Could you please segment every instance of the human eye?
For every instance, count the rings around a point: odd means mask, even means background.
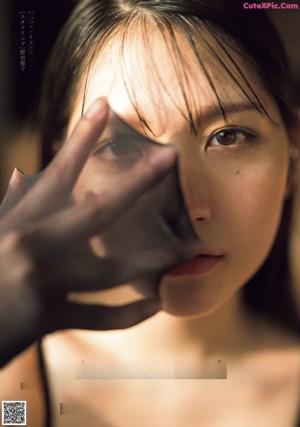
[[[143,149],[143,144],[131,138],[113,138],[104,140],[99,142],[96,146],[93,151],[93,155],[103,162],[115,164],[119,166],[128,166],[132,165],[145,156],[145,149]]]
[[[230,127],[225,128],[217,131],[209,138],[208,143],[208,147],[230,147],[244,145],[251,142],[258,137],[258,132],[254,130],[251,130],[247,128],[243,128],[230,126]]]

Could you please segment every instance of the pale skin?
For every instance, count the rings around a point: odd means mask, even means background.
[[[228,126],[219,113],[203,120],[197,136],[191,135],[186,121],[168,94],[162,97],[161,86],[156,87],[148,73],[139,68],[138,102],[158,142],[167,145],[175,141],[179,155],[182,186],[188,211],[195,228],[204,242],[204,246],[223,255],[221,263],[212,271],[200,277],[165,278],[160,286],[160,297],[163,310],[148,321],[128,330],[105,333],[74,331],[61,332],[47,338],[45,344],[54,402],[64,402],[69,410],[63,418],[55,408],[55,426],[72,426],[85,422],[88,426],[113,425],[147,426],[253,426],[292,427],[296,416],[299,392],[300,358],[299,342],[295,338],[247,310],[242,301],[240,289],[267,256],[276,233],[283,204],[288,192],[289,141],[276,105],[256,80],[252,82],[272,120],[252,109],[231,82],[222,77],[222,69],[215,63],[214,68],[223,100],[231,110],[232,105],[245,106],[228,113],[231,125],[238,129],[229,146],[222,145],[222,137],[216,138],[216,134]],[[118,75],[113,52],[108,51],[91,71],[86,100],[86,109],[100,96],[106,96],[114,111],[142,132],[124,85],[122,76]],[[157,380],[149,384],[148,380],[112,380],[108,382],[90,379],[81,381],[73,378],[83,373],[85,363],[92,378],[99,366],[108,366],[112,361],[121,374],[134,367],[137,372],[146,372]],[[97,192],[97,156],[90,156],[72,190],[77,204],[84,202],[87,191]],[[200,366],[207,371],[218,358],[228,366],[228,380],[164,380],[158,378],[169,378],[174,369],[196,376]],[[196,99],[202,114],[216,104],[210,88],[196,64],[189,60],[193,85],[202,96]],[[129,287],[112,294],[96,292],[82,296],[74,295],[74,299],[98,302],[127,302],[136,298],[136,292]],[[14,374],[20,376],[37,362],[32,348],[28,353],[15,360],[3,373],[4,380]],[[158,43],[155,50],[162,64],[170,93],[179,93],[178,84],[162,44]],[[80,118],[82,93],[79,94],[70,119],[69,136]],[[42,400],[32,391],[40,386],[37,377],[28,389],[28,398],[42,406]],[[98,254],[101,237],[92,239],[94,252]],[[136,62],[129,48],[126,52],[129,65]],[[41,412],[33,425],[40,425],[42,416]],[[23,395],[12,390],[14,400]],[[147,90],[140,90],[151,87],[151,102]],[[6,387],[5,398],[10,394]],[[158,367],[161,376],[156,376]]]

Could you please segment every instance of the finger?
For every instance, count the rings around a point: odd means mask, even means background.
[[[0,219],[15,206],[21,199],[25,193],[24,183],[26,179],[26,175],[22,172],[19,169],[15,168],[9,182],[7,190],[0,207]]]
[[[149,299],[143,300],[120,306],[88,305],[81,304],[70,302],[66,302],[61,308],[61,315],[57,316],[58,319],[60,316],[59,324],[54,325],[54,329],[77,329],[100,330],[108,330],[125,329],[135,325],[143,321],[157,313],[162,308],[159,300],[153,298]]]
[[[55,183],[59,183],[60,187],[65,184],[70,191],[73,187],[75,182],[94,144],[101,134],[105,126],[108,114],[108,105],[105,98],[101,98],[96,101],[79,121],[75,127],[71,135],[48,168],[46,172],[47,179],[52,178]],[[62,177],[64,178],[64,183],[60,182]],[[58,191],[57,186],[53,190]]]
[[[174,164],[176,159],[176,153],[173,146],[160,148],[149,157],[140,162],[127,174],[124,177],[120,185],[118,176],[114,177],[100,195],[90,195],[89,199],[82,203],[71,207],[55,215],[51,218],[45,221],[42,226],[36,227],[36,233],[42,233],[49,245],[52,241],[55,245],[68,242],[71,244],[79,239],[87,239],[99,234],[122,214],[145,192],[159,183],[168,172]]]
[[[71,198],[68,201],[68,197],[79,174],[94,144],[101,134],[105,126],[108,112],[108,105],[105,99],[102,98],[95,102],[85,115],[80,119],[69,139],[51,163],[45,170],[41,178],[34,187],[23,199],[19,204],[14,211],[10,221],[16,225],[20,222],[24,224],[38,220],[56,211],[70,202]]]
[[[45,263],[44,271],[48,271],[43,283],[44,289],[50,289],[55,292],[56,291],[70,292],[71,291],[80,292],[97,291],[107,289],[111,287],[119,285],[130,279],[133,275],[122,269],[117,261],[110,259],[104,259],[98,258],[90,254],[86,254],[79,257],[68,257],[66,258],[62,255],[58,261],[56,256],[53,263],[50,256]],[[44,268],[42,263],[41,268]]]
[[[20,201],[25,195],[41,177],[42,173],[32,176],[25,175],[23,172],[16,168],[15,168],[9,182],[8,186],[7,191],[1,203],[0,210],[0,218],[2,218],[17,205]]]
[[[147,282],[143,288],[150,290],[158,288],[161,277],[167,266],[169,268],[175,264],[174,260],[169,255],[168,263],[164,262],[167,254],[159,254],[153,259],[146,260],[146,256],[140,263],[140,256],[129,257],[124,256],[122,260],[109,258],[101,258],[88,254],[78,257],[68,257],[60,256],[58,262],[53,262],[49,256],[46,263],[39,264],[39,269],[47,272],[43,280],[43,287],[45,291],[60,292],[82,292],[99,291],[118,286],[125,283],[131,283],[142,278],[145,284],[145,275],[147,278]]]

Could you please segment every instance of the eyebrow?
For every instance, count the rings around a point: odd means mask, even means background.
[[[244,102],[245,103],[234,103],[222,104],[221,106],[213,105],[206,107],[202,110],[195,113],[194,116],[195,124],[198,129],[202,123],[205,122],[214,120],[220,117],[223,117],[234,113],[235,114],[241,113],[247,111],[254,111],[262,115],[264,114],[257,105],[249,102],[248,103]],[[135,126],[139,127],[141,125],[141,121],[136,117],[130,114],[124,114],[125,121],[129,124]]]
[[[245,111],[254,111],[262,115],[262,113],[258,107],[254,104],[249,102],[250,103],[223,104],[220,106],[215,106],[215,105],[205,108],[201,111],[196,113],[196,122],[198,126],[204,121],[210,121],[220,117],[223,117],[230,114],[235,113],[235,114],[244,112]]]

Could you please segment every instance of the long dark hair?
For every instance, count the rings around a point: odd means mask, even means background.
[[[43,146],[43,160],[44,166],[52,156],[51,149],[54,142],[64,140],[71,112],[71,107],[78,93],[79,84],[99,51],[111,37],[119,37],[123,46],[132,30],[142,32],[150,47],[149,19],[163,35],[168,34],[168,48],[173,50],[178,61],[183,58],[176,42],[175,28],[183,34],[213,90],[222,112],[222,103],[210,74],[196,47],[195,38],[200,34],[203,43],[248,100],[252,102],[261,114],[268,114],[235,58],[233,52],[238,53],[263,83],[266,89],[276,101],[288,133],[291,133],[294,123],[294,111],[295,103],[285,53],[277,33],[262,10],[244,10],[241,2],[236,0],[83,0],[78,3],[57,40],[47,67],[38,117]],[[297,331],[298,322],[289,284],[287,249],[292,202],[290,198],[285,204],[277,238],[268,259],[256,274],[244,288],[244,296],[248,305],[290,329]],[[183,93],[186,110],[181,112],[189,123],[192,132],[197,132],[190,103],[188,97]],[[148,127],[146,120],[135,103],[134,94],[131,93],[133,104],[143,125]],[[157,76],[159,82],[159,69],[153,69]]]

